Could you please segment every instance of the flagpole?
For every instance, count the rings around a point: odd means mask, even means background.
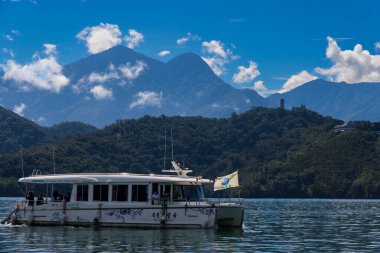
[[[238,180],[238,188],[239,200],[239,202],[241,197],[240,196],[240,184]],[[238,175],[238,169],[237,171],[237,177]]]

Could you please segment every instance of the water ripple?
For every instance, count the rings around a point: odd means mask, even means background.
[[[252,199],[246,201],[247,205],[243,229],[167,229],[163,230],[151,229],[105,228],[44,227],[33,227],[4,225],[0,226],[0,252],[121,252],[130,251],[177,252],[197,252],[202,251],[217,252],[296,252],[336,251],[349,252],[380,252],[380,200],[324,200],[272,199]],[[5,216],[20,199],[10,198],[0,198],[0,217]]]

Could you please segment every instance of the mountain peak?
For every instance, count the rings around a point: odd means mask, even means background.
[[[167,67],[170,69],[174,70],[174,73],[203,73],[207,74],[214,75],[213,71],[211,69],[208,65],[201,57],[196,54],[191,52],[187,52],[180,55],[174,58],[167,62]]]
[[[205,63],[202,58],[198,55],[192,52],[188,52],[181,54],[175,57],[169,61],[168,62],[167,64],[178,64],[178,62],[184,62],[201,63]]]
[[[149,58],[125,46],[119,45],[118,45],[103,51],[92,55],[86,58],[87,59],[97,59],[102,61],[107,60],[112,61],[117,64],[119,62],[125,62],[126,60],[130,61],[141,60],[145,60]]]
[[[130,54],[135,55],[133,54],[144,56],[134,51],[134,50],[122,45],[119,45],[115,46],[103,51],[96,54],[94,55],[109,54],[113,54],[111,55],[118,54]]]
[[[105,72],[109,68],[110,64],[117,66],[122,65],[127,63],[134,64],[138,61],[142,61],[149,66],[161,66],[162,69],[166,65],[162,62],[146,56],[135,51],[125,46],[119,45],[101,52],[94,54],[70,64],[65,66],[65,73],[70,73],[69,76],[71,80],[79,80],[80,78],[93,72]]]

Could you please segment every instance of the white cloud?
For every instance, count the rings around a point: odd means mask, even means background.
[[[286,77],[272,77],[273,80],[276,80],[285,81],[289,79]]]
[[[38,117],[37,122],[41,123],[46,121],[46,118],[42,117]]]
[[[253,89],[259,94],[263,96],[267,91],[268,93],[268,90],[266,86],[265,86],[263,81],[259,80],[259,81],[254,82]]]
[[[21,33],[17,30],[13,30],[15,29],[11,30],[11,34],[9,34],[3,35],[4,38],[9,41],[14,41],[14,37],[13,35],[19,36],[20,34]]]
[[[218,103],[213,103],[212,105],[211,103],[211,108],[218,109],[222,109],[220,108],[227,109],[231,109],[235,111],[239,111],[239,107],[238,107],[234,104],[224,104],[222,105]],[[246,102],[247,104],[247,101]]]
[[[22,65],[17,63],[13,60],[8,60],[5,64],[1,65],[2,70],[3,68],[4,73],[3,80],[12,80],[21,85],[21,90],[28,90],[31,86],[38,89],[47,90],[59,93],[62,88],[69,84],[69,80],[62,72],[62,66],[58,63],[56,59],[53,55],[50,55],[45,58],[40,58],[36,59],[29,64]]]
[[[101,73],[93,72],[87,77],[87,81],[93,83],[95,82],[102,83],[106,82],[112,79],[120,79],[124,77],[130,80],[136,79],[136,78],[140,76],[143,71],[147,68],[147,65],[142,61],[137,61],[135,65],[131,65],[131,63],[129,62],[116,68],[113,64],[110,65],[107,72],[105,73]]]
[[[214,40],[212,40],[208,42],[206,41],[205,40],[202,44],[203,49],[205,49],[208,53],[217,55],[223,58],[227,58],[227,53],[229,53],[225,50],[224,45],[222,42]]]
[[[11,33],[15,35],[19,36],[22,34],[17,30],[13,29],[12,28]]]
[[[5,54],[9,54],[10,57],[13,58],[15,57],[15,55],[12,49],[4,48],[2,48],[2,49]]]
[[[147,65],[142,61],[137,61],[135,65],[130,65],[132,64],[128,63],[125,65],[120,65],[119,68],[118,68],[122,75],[122,76],[127,78],[130,80],[136,79],[147,67]]]
[[[167,50],[165,50],[158,53],[158,55],[162,57],[166,56],[171,54],[171,52]]]
[[[205,56],[201,58],[210,66],[210,67],[214,72],[215,74],[219,76],[225,72],[225,70],[224,65],[230,61],[231,60],[236,60],[240,57],[238,56],[233,54],[233,53],[230,49],[225,47],[225,46],[222,42],[214,40],[208,41],[210,42],[204,41],[202,44],[202,50],[212,55],[210,56]]]
[[[187,41],[188,43],[189,38],[185,37],[183,37],[176,40],[177,45],[182,45],[186,43]]]
[[[88,77],[88,81],[92,83],[104,83],[112,79],[119,79],[119,75],[115,71],[112,71],[108,72],[103,74],[103,73],[92,72]]]
[[[138,32],[134,29],[130,29],[128,30],[128,34],[129,35],[125,36],[125,40],[127,43],[127,47],[132,49],[134,48],[144,41],[144,35]]]
[[[256,81],[254,84],[253,89],[257,91],[265,91],[267,90],[266,86],[265,86],[263,81],[259,80],[261,81]]]
[[[100,23],[98,26],[86,27],[80,32],[76,36],[76,38],[85,41],[89,53],[94,54],[108,49],[121,43],[122,41],[121,36],[121,32],[118,25],[111,24],[105,23]]]
[[[202,58],[209,66],[217,76],[220,76],[225,70],[224,66],[225,62],[224,60],[216,56],[211,56],[213,57],[202,57]]]
[[[217,103],[214,103],[210,106],[213,108],[220,108],[221,106],[221,105]]]
[[[158,93],[153,91],[141,91],[143,92],[138,92],[134,97],[134,101],[130,104],[129,108],[132,109],[136,107],[143,107],[147,106],[158,107],[160,108],[162,104],[163,94],[162,92]]]
[[[7,39],[9,41],[13,41],[14,40],[12,36],[8,34],[3,36],[6,38],[4,39]]]
[[[26,105],[23,103],[18,104],[20,105],[15,105],[13,108],[13,112],[21,116],[23,116],[23,113],[26,108]]]
[[[259,80],[259,81],[254,82],[254,84],[252,88],[260,95],[264,97],[268,97],[268,96],[277,92],[279,91],[277,90],[270,90],[265,86],[263,81]]]
[[[249,82],[253,80],[258,76],[260,75],[257,64],[255,62],[251,61],[249,61],[249,66],[247,67],[242,66],[238,66],[238,72],[233,75],[233,81],[236,83],[245,83]]]
[[[332,81],[339,82],[343,81],[348,83],[367,82],[380,82],[380,55],[371,55],[368,50],[363,50],[362,45],[356,44],[353,50],[341,50],[335,39],[331,37],[327,37],[328,42],[328,46],[326,50],[326,57],[334,64],[329,68],[321,68],[319,67],[315,68],[315,72],[326,77]]]
[[[100,100],[111,99],[113,95],[112,90],[104,88],[102,85],[96,85],[98,86],[94,86],[90,91],[93,95],[96,98],[94,99]]]
[[[44,43],[46,44],[43,45],[45,49],[44,52],[47,55],[53,55],[57,53],[57,46],[53,44]]]
[[[125,78],[131,81],[139,77],[145,69],[149,68],[144,61],[138,61],[133,65],[129,62],[123,65],[116,67],[111,63],[107,71],[102,73],[93,72],[89,75],[82,78],[74,85],[72,85],[73,92],[78,94],[84,91],[87,92],[91,84],[100,84],[108,82],[112,80],[119,80],[118,85],[123,86],[126,84],[126,80],[122,80]]]
[[[293,75],[283,84],[282,88],[279,92],[279,93],[283,93],[291,90],[302,85],[307,82],[317,79],[317,77],[312,75],[305,70],[303,70],[297,74]]]
[[[201,39],[198,35],[190,33],[189,31],[186,35],[186,36],[180,38],[176,40],[176,44],[181,46],[182,45],[186,44],[187,42],[191,40],[194,41],[199,41]]]
[[[110,80],[115,79],[119,79],[120,77],[117,71],[116,70],[115,66],[111,63],[108,68],[107,72],[103,73],[93,72],[88,76],[81,79],[80,82],[101,83],[104,83]]]

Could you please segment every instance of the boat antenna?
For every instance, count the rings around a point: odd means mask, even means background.
[[[164,151],[165,149],[164,154],[164,171],[166,168],[166,162],[167,148],[166,150],[167,142],[166,127],[165,128],[165,142]]]
[[[23,148],[21,144],[20,146],[20,150],[21,162],[21,166],[22,170],[23,178],[25,178],[24,170],[23,157]],[[25,196],[28,190],[28,184],[25,184]]]
[[[56,170],[55,159],[55,153],[54,146],[52,146],[53,158],[53,170],[54,174],[56,174]]]
[[[23,178],[25,177],[24,173],[23,158],[23,148],[21,144],[20,146],[20,150],[21,162],[21,166],[22,170]]]
[[[55,153],[54,146],[52,146],[53,158],[53,172],[55,175],[56,171],[55,158]],[[51,191],[53,194],[54,190],[54,184],[52,184],[51,187]],[[47,194],[48,196],[48,193]]]
[[[171,147],[172,157],[172,161],[174,161],[174,157],[173,144],[173,132],[171,127]]]

